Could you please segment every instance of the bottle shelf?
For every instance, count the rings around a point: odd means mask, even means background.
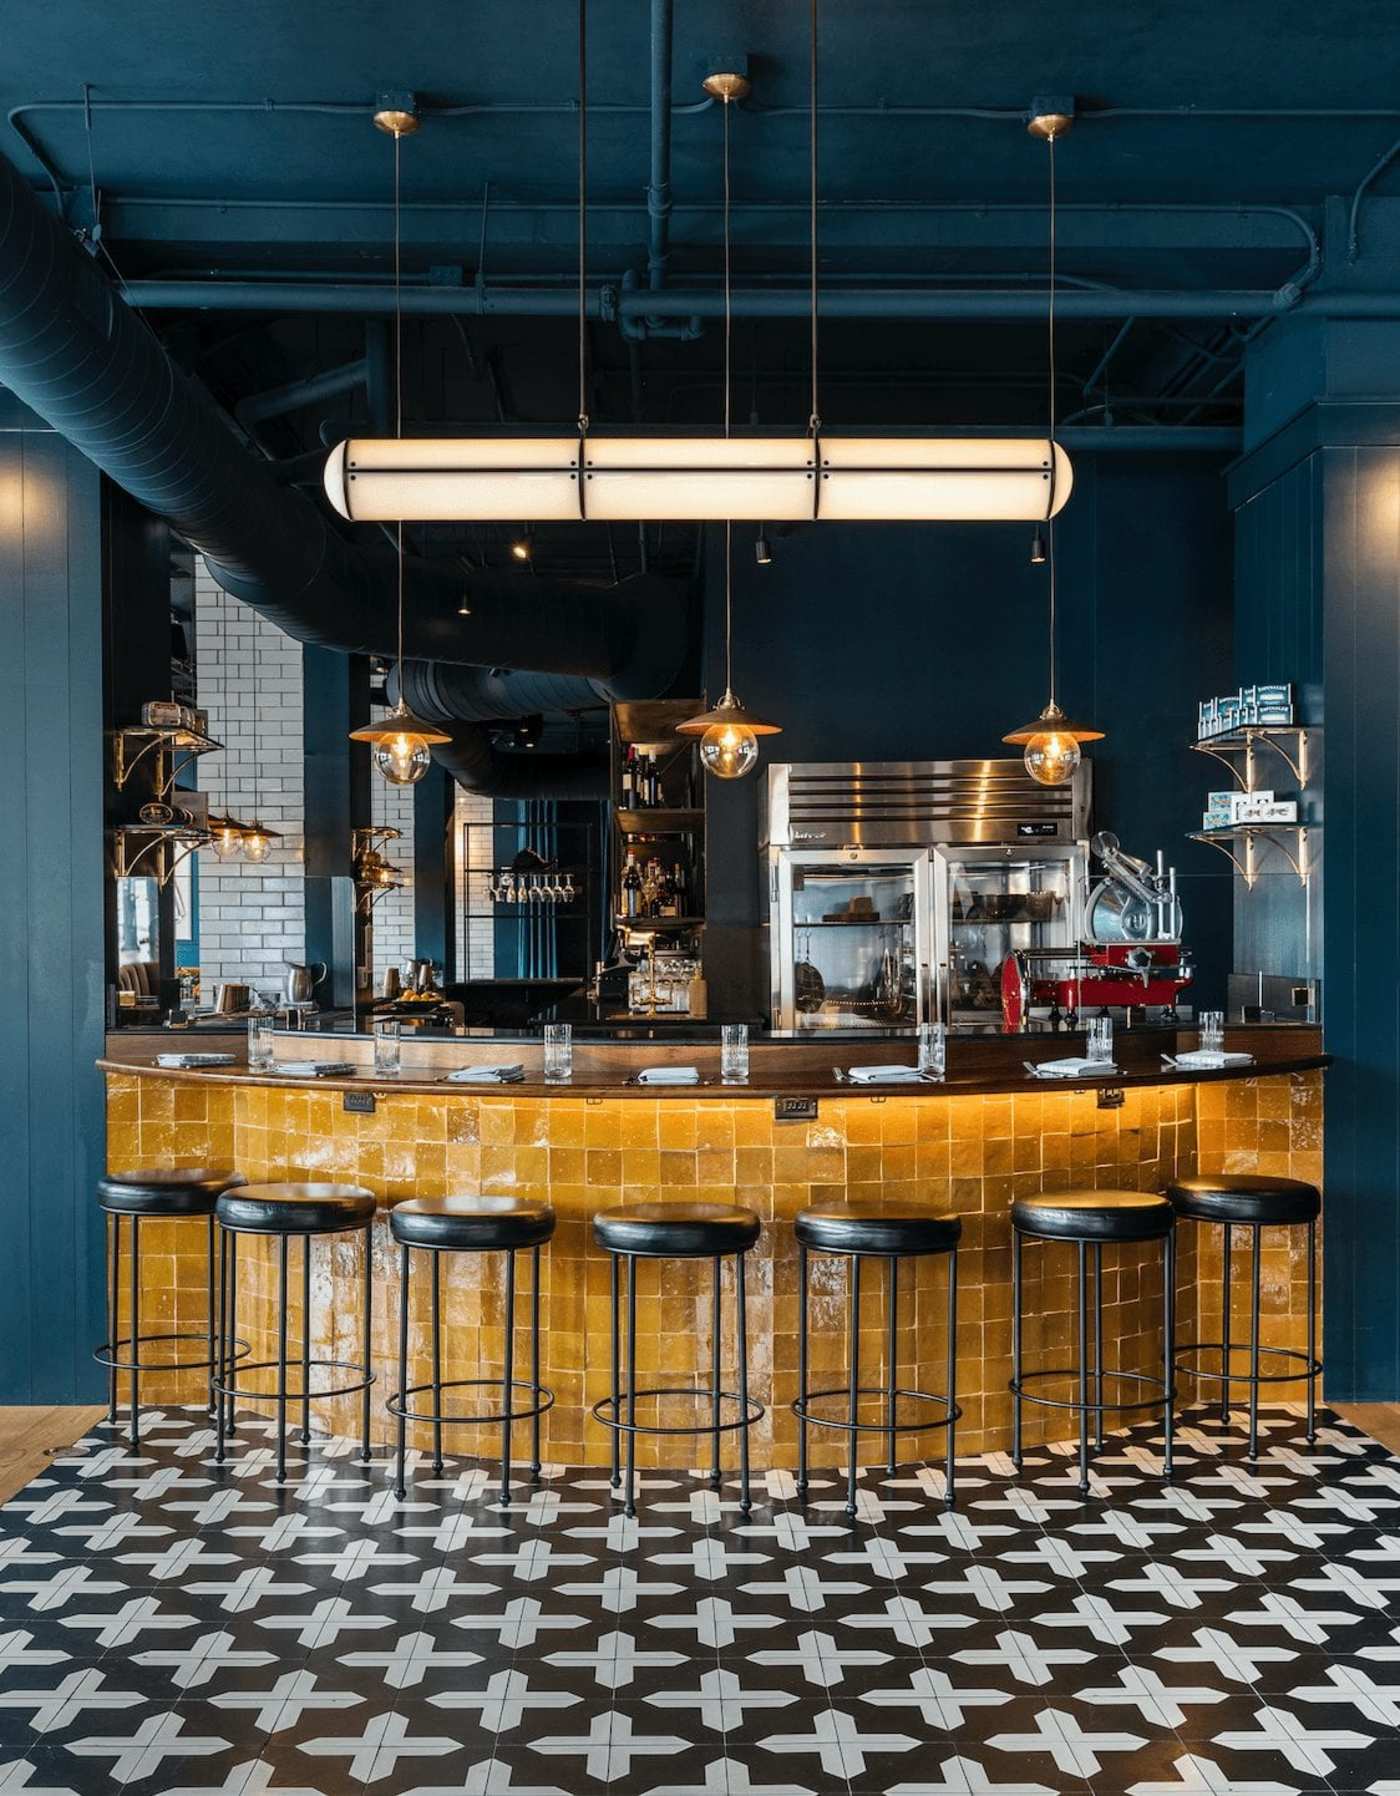
[[[619,914],[613,919],[617,928],[643,932],[662,933],[672,931],[692,930],[703,926],[705,921],[703,917],[690,916],[680,917],[640,917],[630,918]]]
[[[641,835],[664,833],[688,833],[704,828],[705,812],[697,808],[618,808],[616,815],[619,828],[624,834]]]

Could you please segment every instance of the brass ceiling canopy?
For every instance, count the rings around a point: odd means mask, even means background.
[[[1050,96],[1035,96],[1030,103],[1027,115],[1027,129],[1029,133],[1045,141],[1053,141],[1066,135],[1072,129],[1075,115],[1075,103],[1073,95],[1054,95]]]
[[[726,103],[741,101],[749,96],[752,90],[752,82],[746,74],[736,71],[717,71],[709,74],[702,81],[702,89],[712,97]]]
[[[373,115],[373,122],[377,128],[396,138],[415,133],[420,127],[421,121],[416,105],[416,96],[410,91],[394,91],[382,92],[378,97]]]

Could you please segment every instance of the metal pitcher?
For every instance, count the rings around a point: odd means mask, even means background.
[[[327,968],[326,963],[315,963],[307,965],[285,961],[287,971],[284,983],[284,999],[289,1004],[307,1003],[312,1000],[315,986],[326,976]]]

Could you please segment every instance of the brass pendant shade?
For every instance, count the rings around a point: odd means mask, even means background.
[[[385,743],[401,736],[415,736],[432,745],[445,745],[453,739],[439,727],[417,716],[401,699],[382,719],[352,731],[349,739],[376,745]]]
[[[727,726],[746,729],[756,736],[781,734],[781,726],[762,720],[746,710],[727,687],[719,703],[712,709],[689,719],[676,726],[678,734],[703,736],[707,731]]]
[[[1103,740],[1106,732],[1076,723],[1067,718],[1059,706],[1052,701],[1047,704],[1035,720],[1003,736],[1002,741],[1009,745],[1023,746],[1037,736],[1053,733],[1072,738],[1079,743]]]

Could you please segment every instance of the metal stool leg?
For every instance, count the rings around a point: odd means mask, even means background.
[[[400,1244],[400,1281],[398,1349],[398,1381],[399,1401],[401,1410],[407,1407],[410,1260],[410,1250],[407,1244]],[[402,1501],[406,1494],[405,1472],[406,1462],[406,1417],[401,1413],[397,1420],[397,1444],[395,1496]]]
[[[886,1422],[887,1433],[886,1472],[892,1479],[896,1470],[896,1419],[897,1355],[898,1257],[891,1254],[888,1259],[887,1285],[888,1335],[886,1376],[887,1380]]]
[[[363,1463],[370,1461],[370,1430],[373,1332],[372,1323],[373,1266],[372,1246],[373,1228],[372,1222],[363,1230],[363,1295],[364,1317],[363,1344],[363,1366],[366,1383],[362,1395],[362,1441],[360,1457]]]
[[[531,1325],[533,1402],[537,1409],[532,1421],[532,1444],[531,1479],[538,1483],[542,1469],[541,1456],[541,1417],[538,1411],[540,1396],[540,1283],[541,1259],[539,1245],[532,1248],[532,1282]]]
[[[215,1218],[212,1210],[207,1220],[207,1289],[208,1369],[207,1414],[213,1419],[216,1400],[214,1389],[217,1370],[218,1333],[215,1304]]]
[[[220,1381],[226,1385],[230,1379],[232,1370],[231,1349],[229,1338],[227,1301],[228,1291],[228,1238],[222,1228],[218,1228],[218,1348]],[[225,1459],[226,1450],[225,1446],[227,1407],[226,1399],[222,1395],[217,1398],[215,1411],[216,1431],[215,1464],[222,1465]]]
[[[442,1411],[441,1334],[441,1305],[440,1278],[441,1254],[432,1250],[429,1255],[431,1267],[431,1337],[433,1414],[440,1417]],[[442,1478],[444,1470],[442,1451],[442,1427],[440,1421],[433,1421],[433,1458],[432,1469],[434,1477]]]
[[[1089,1420],[1088,1397],[1086,1243],[1080,1242],[1077,1247],[1078,1270],[1077,1285],[1078,1311],[1078,1400],[1079,1422],[1079,1489],[1082,1497],[1089,1496]]]
[[[1023,1238],[1018,1230],[1013,1229],[1013,1308],[1012,1331],[1013,1377],[1012,1460],[1018,1472],[1023,1468],[1022,1405],[1020,1386],[1023,1372],[1022,1355],[1022,1318]]]
[[[713,1262],[712,1351],[712,1464],[709,1483],[717,1491],[721,1486],[721,1403],[720,1392],[722,1377],[722,1258],[715,1255]]]
[[[614,1422],[621,1421],[619,1270],[618,1256],[613,1254],[610,1263],[611,1317],[611,1389],[612,1401],[611,1412]],[[621,1434],[615,1427],[612,1433],[612,1455],[611,1486],[615,1491],[621,1487]]]
[[[120,1245],[121,1231],[119,1214],[110,1214],[108,1220],[108,1231],[110,1247],[110,1283],[108,1303],[108,1339],[111,1356],[114,1361],[119,1357],[116,1346],[120,1327]],[[117,1418],[117,1372],[114,1364],[109,1373],[109,1423],[115,1425]]]
[[[742,1252],[735,1256],[736,1275],[737,1345],[741,1423],[739,1431],[740,1464],[740,1512],[746,1517],[751,1513],[751,1502],[748,1409],[748,1372],[745,1257]]]
[[[238,1237],[236,1233],[226,1235],[228,1262],[228,1294],[226,1342],[227,1346],[228,1376],[226,1383],[232,1384],[236,1367],[237,1342],[238,1276]],[[237,1434],[236,1396],[230,1391],[227,1400],[227,1417],[226,1432],[231,1437]]]
[[[1309,1369],[1307,1384],[1307,1402],[1305,1439],[1310,1445],[1316,1441],[1316,1398],[1317,1376],[1312,1368],[1316,1360],[1316,1221],[1312,1220],[1308,1223],[1307,1350]]]
[[[949,1414],[946,1432],[945,1503],[949,1510],[955,1508],[956,1426],[953,1416],[956,1406],[957,1314],[957,1249],[953,1248],[948,1255],[947,1374],[947,1395]]]
[[[140,1218],[134,1214],[130,1220],[130,1283],[129,1300],[130,1358],[131,1368],[129,1376],[130,1399],[129,1440],[133,1446],[139,1444],[139,1374],[135,1366],[139,1356],[138,1341],[140,1330],[139,1232]]]
[[[284,1233],[279,1239],[278,1344],[277,1387],[276,1397],[277,1409],[276,1479],[279,1485],[285,1482],[286,1472],[287,1341],[288,1329],[287,1303],[288,1263],[288,1238]]]
[[[636,1515],[635,1496],[636,1484],[635,1463],[636,1441],[635,1425],[636,1413],[636,1256],[627,1255],[627,1404],[628,1420],[626,1477],[624,1511],[627,1517],[632,1518]]]
[[[848,1519],[854,1520],[857,1506],[857,1481],[859,1398],[859,1343],[861,1260],[859,1255],[852,1255],[850,1261],[849,1380],[848,1411],[849,1433],[849,1454],[846,1513]]]
[[[1252,1460],[1258,1458],[1258,1418],[1260,1362],[1261,1261],[1262,1227],[1256,1226],[1253,1231],[1251,1310],[1251,1381],[1250,1385],[1248,1457]]]
[[[1175,1366],[1175,1309],[1176,1253],[1175,1228],[1164,1237],[1163,1266],[1164,1283],[1163,1354],[1163,1373],[1165,1392],[1164,1415],[1164,1445],[1163,1476],[1169,1482],[1173,1476],[1174,1390]]]
[[[1095,1443],[1097,1451],[1102,1452],[1104,1445],[1104,1412],[1102,1268],[1102,1242],[1095,1242],[1093,1249],[1094,1366],[1095,1370]]]
[[[797,1379],[800,1403],[805,1410],[808,1396],[808,1254],[805,1245],[798,1244],[798,1363]],[[798,1465],[797,1494],[805,1498],[809,1487],[808,1446],[808,1425],[804,1415],[798,1418]]]
[[[509,1249],[506,1254],[505,1316],[504,1323],[503,1412],[501,1452],[502,1457],[499,1505],[506,1507],[510,1502],[510,1480],[512,1445],[512,1424],[510,1416],[513,1405],[515,1313],[515,1251]]]
[[[311,1301],[311,1236],[303,1236],[302,1275],[302,1353],[301,1366],[302,1388],[302,1415],[301,1440],[304,1445],[311,1444],[310,1415]]]
[[[1230,1224],[1224,1224],[1222,1256],[1222,1368],[1223,1377],[1220,1414],[1221,1425],[1228,1425],[1230,1418],[1231,1322],[1231,1289],[1232,1229]]]

